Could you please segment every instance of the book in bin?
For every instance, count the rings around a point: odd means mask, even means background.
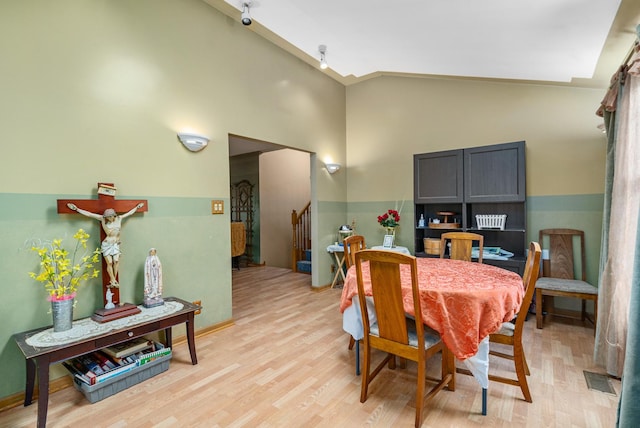
[[[108,347],[102,349],[102,351],[112,357],[117,358],[121,358],[148,348],[154,348],[154,342],[143,337],[142,337]]]

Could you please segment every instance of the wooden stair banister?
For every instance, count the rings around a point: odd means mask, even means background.
[[[296,210],[292,211],[291,219],[292,223],[292,272],[298,272],[297,265],[297,261],[305,259],[305,251],[311,249],[310,228],[310,219],[311,221],[310,206],[311,202],[308,202],[298,215]]]

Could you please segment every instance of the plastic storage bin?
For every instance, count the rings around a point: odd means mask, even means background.
[[[90,402],[94,403],[108,397],[165,371],[168,370],[170,361],[172,355],[168,354],[143,365],[134,367],[133,369],[94,385],[89,385],[74,377],[74,386],[85,395]]]

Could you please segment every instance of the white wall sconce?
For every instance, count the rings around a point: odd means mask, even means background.
[[[326,163],[325,166],[327,170],[330,174],[333,174],[338,171],[341,167],[341,165],[336,163]]]
[[[205,148],[210,140],[208,137],[196,134],[190,133],[178,133],[177,135],[182,144],[189,150],[193,152],[197,152]]]

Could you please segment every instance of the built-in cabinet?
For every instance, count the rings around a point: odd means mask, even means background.
[[[442,233],[453,230],[470,231],[484,235],[484,247],[499,247],[514,254],[509,260],[484,259],[484,263],[496,265],[522,274],[524,269],[526,241],[526,226],[525,141],[414,155],[414,203],[416,223],[422,216],[425,220],[424,226],[415,226],[415,252],[417,256],[428,256],[424,249],[424,238],[439,238]],[[489,214],[507,214],[504,230],[479,228],[475,216]],[[439,211],[453,213],[445,223],[458,226],[450,229],[442,225],[443,216],[438,215]],[[432,219],[440,219],[440,224],[429,224]]]

